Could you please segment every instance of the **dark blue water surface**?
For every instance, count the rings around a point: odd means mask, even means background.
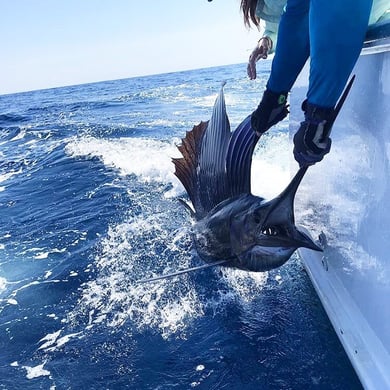
[[[215,268],[148,284],[136,284],[138,280],[202,264],[192,249],[189,231],[191,224],[190,216],[177,200],[185,192],[174,176],[170,158],[177,156],[175,145],[199,120],[208,120],[222,80],[226,80],[225,94],[229,117],[234,128],[256,106],[269,71],[269,62],[264,62],[259,80],[250,83],[245,76],[245,64],[0,96],[0,389],[311,389],[360,389],[360,384],[298,258],[294,257],[283,267],[268,273],[253,273]],[[287,122],[283,122],[267,136],[254,157],[254,174],[269,176],[274,180],[259,179],[253,184],[257,195],[278,193],[286,183],[290,158]]]

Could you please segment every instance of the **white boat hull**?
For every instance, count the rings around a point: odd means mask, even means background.
[[[389,37],[383,36],[368,43],[355,67],[356,80],[332,131],[332,151],[322,162],[310,168],[296,197],[296,219],[322,239],[325,250],[323,254],[300,249],[300,255],[326,311],[364,387],[368,389],[390,389],[390,42]],[[304,68],[291,95],[290,134],[295,133],[303,116],[300,106],[305,97],[308,81],[308,68]],[[298,169],[294,161],[294,172]]]

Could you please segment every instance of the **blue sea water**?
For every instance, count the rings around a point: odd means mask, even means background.
[[[191,225],[190,216],[177,200],[185,192],[174,175],[170,158],[178,155],[176,145],[192,126],[209,118],[221,81],[227,80],[225,90],[228,113],[233,128],[257,105],[269,71],[269,61],[264,61],[257,82],[247,81],[243,64],[0,96],[0,389],[361,389],[360,384],[298,258],[294,256],[284,267],[267,273],[252,273],[220,268],[210,269],[148,284],[136,284],[137,280],[203,264],[192,248],[189,232]],[[269,197],[277,195],[288,181],[291,149],[286,121],[262,139],[253,160],[253,193]]]

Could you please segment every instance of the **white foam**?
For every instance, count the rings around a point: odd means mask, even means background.
[[[268,272],[257,272],[259,273],[245,271],[236,269],[222,268],[222,277],[225,279],[226,283],[233,292],[235,296],[240,298],[241,302],[245,303],[250,302],[253,298],[255,291],[260,292],[263,287],[266,283],[268,279]]]
[[[39,342],[45,342],[37,349],[39,350],[43,349],[47,352],[51,352],[56,350],[60,348],[67,343],[73,338],[79,337],[81,334],[81,332],[66,335],[62,337],[59,337],[62,332],[62,330],[58,330],[58,331],[51,334],[49,334],[42,338]]]
[[[27,379],[32,379],[37,378],[43,376],[50,376],[50,371],[44,369],[44,365],[47,363],[45,362],[41,364],[34,367],[24,366],[23,367],[25,370],[26,368],[27,373],[26,375]]]
[[[8,180],[14,176],[18,175],[18,174],[22,173],[22,169],[21,168],[17,171],[14,171],[6,173],[0,175],[0,183]]]
[[[184,335],[188,326],[195,318],[204,315],[206,309],[215,310],[233,301],[245,304],[254,298],[253,291],[260,291],[267,281],[268,273],[252,273],[222,268],[222,283],[226,287],[204,296],[192,285],[191,275],[183,275],[169,279],[147,284],[136,284],[136,280],[170,273],[193,266],[193,257],[189,250],[191,240],[189,233],[182,225],[184,221],[177,221],[169,208],[157,211],[142,203],[143,212],[141,216],[130,216],[126,222],[111,226],[101,242],[101,249],[94,262],[97,276],[83,286],[82,295],[75,311],[70,314],[66,321],[75,322],[79,316],[89,313],[88,328],[103,324],[110,327],[120,326],[130,320],[136,329],[150,327],[158,330],[165,339],[174,333]],[[173,142],[166,142],[140,138],[106,139],[99,139],[92,137],[74,138],[66,147],[66,151],[70,156],[98,158],[107,166],[117,169],[120,175],[136,175],[140,181],[172,184],[171,196],[183,193],[184,189],[173,174],[174,168],[170,158],[180,156]],[[253,159],[253,191],[257,196],[272,197],[280,193],[289,180],[289,143],[288,136],[279,132],[270,137],[264,137]],[[180,230],[172,231],[172,223]]]
[[[137,280],[169,273],[192,266],[192,255],[189,249],[190,235],[184,228],[172,232],[167,224],[172,220],[168,209],[167,212],[129,218],[129,221],[110,227],[106,237],[101,240],[101,255],[95,259],[95,265],[98,275],[83,286],[81,299],[74,312],[69,315],[68,322],[77,321],[77,316],[83,313],[89,313],[88,327],[101,324],[111,327],[121,326],[128,321],[132,322],[134,329],[152,328],[158,330],[164,339],[173,334],[178,334],[185,338],[186,330],[193,320],[204,315],[206,309],[218,310],[218,306],[237,301],[245,303],[253,299],[253,291],[260,291],[267,279],[267,274],[257,274],[234,270],[222,269],[223,276],[222,281],[227,287],[226,291],[220,294],[217,286],[203,296],[193,284],[191,275],[183,275],[153,283],[137,284]]]
[[[164,119],[153,119],[155,120],[150,120],[139,122],[138,121],[137,126],[149,128],[153,128],[160,127],[160,128],[165,127],[174,128],[186,126],[186,124],[189,128],[190,126],[188,123],[181,120],[176,120],[168,119],[170,120]]]
[[[91,137],[76,138],[66,145],[66,152],[72,157],[97,157],[108,167],[117,169],[120,175],[136,175],[138,179],[146,183],[153,182],[170,184],[174,187],[164,195],[170,197],[181,195],[185,190],[174,174],[174,166],[170,158],[181,156],[175,146],[181,142],[176,138],[171,143],[141,138],[126,138],[110,140]],[[277,195],[288,182],[290,177],[289,168],[290,155],[288,134],[279,133],[268,137],[263,137],[253,156],[252,177],[253,192],[258,195],[267,198]]]
[[[367,134],[363,137],[344,131],[343,137],[334,142],[330,155],[326,157],[326,166],[319,164],[311,167],[303,181],[296,198],[296,214],[297,220],[304,223],[315,238],[322,232],[325,233],[328,244],[339,251],[342,256],[349,263],[348,267],[364,272],[371,270],[375,271],[375,275],[380,282],[387,277],[384,269],[377,259],[371,256],[356,244],[356,237],[359,233],[363,219],[375,197],[379,200],[384,196],[386,182],[372,180],[372,172],[386,172],[386,168],[380,167],[373,170],[372,164],[383,164],[384,162],[372,158],[368,144],[373,141]],[[359,158],[356,158],[356,151],[359,151]],[[367,186],[371,187],[370,191],[366,191]],[[326,189],[323,183],[327,183]]]
[[[177,149],[174,142],[170,143],[148,139],[138,138],[126,138],[110,140],[100,139],[89,137],[75,139],[66,146],[66,152],[73,157],[85,156],[92,157],[98,157],[106,166],[117,169],[121,175],[129,175],[134,174],[141,180],[145,182],[151,182],[168,183],[172,184],[174,188],[169,195],[173,196],[183,192],[183,188],[174,175],[174,167],[171,158],[179,156]]]
[[[281,275],[277,275],[276,274],[275,279],[278,283],[278,284],[282,284],[282,276]]]
[[[45,284],[58,283],[61,281],[57,279],[53,279],[51,280],[34,280],[19,287],[12,292],[11,296],[16,297],[19,292],[27,289],[31,287],[32,286],[36,286],[41,284]],[[12,300],[16,303],[11,303],[13,304],[17,304],[16,300]]]
[[[44,342],[46,342],[38,348],[38,350],[47,348],[48,347],[53,345],[54,344],[61,333],[62,332],[60,329],[59,331],[49,334],[46,335],[46,336],[39,340],[39,343]]]
[[[7,285],[7,279],[3,278],[5,277],[0,277],[0,292],[4,291]]]
[[[24,138],[26,134],[26,129],[23,128],[19,133],[10,140],[11,142],[14,141],[19,140]]]
[[[81,335],[81,332],[76,332],[78,333],[69,334],[62,337],[58,339],[56,344],[55,348],[59,348],[66,344],[67,343],[73,338],[75,338]]]
[[[290,142],[287,134],[279,133],[278,134],[261,138],[253,156],[252,165],[252,170],[251,185],[253,194],[269,199],[273,198],[283,191],[291,179],[290,168]]]
[[[127,222],[110,228],[106,238],[102,242],[102,255],[96,259],[96,265],[100,272],[96,279],[86,284],[83,293],[82,300],[78,306],[82,311],[90,313],[90,324],[104,323],[108,326],[119,326],[129,320],[134,321],[136,329],[151,326],[159,329],[166,338],[170,333],[186,328],[186,318],[195,317],[203,313],[196,297],[196,291],[186,287],[177,295],[177,284],[183,279],[178,279],[145,285],[134,284],[134,276],[139,279],[155,266],[159,266],[159,260],[163,263],[167,263],[166,255],[155,253],[153,247],[158,246],[165,246],[169,256],[175,264],[160,264],[167,268],[172,267],[188,267],[191,254],[182,252],[175,244],[175,240],[163,226],[165,216],[160,214],[147,217],[134,218]],[[176,232],[180,236],[182,232]]]
[[[210,95],[196,98],[191,101],[197,106],[200,107],[208,107],[212,108],[218,95],[219,94],[212,94],[214,95]],[[225,96],[225,100],[226,102],[226,98]],[[211,109],[210,112],[211,114]]]
[[[34,257],[34,259],[38,260],[47,259],[51,253],[62,253],[66,252],[66,248],[58,249],[60,248],[53,248],[55,249],[51,249],[48,251],[42,252],[38,252]],[[30,251],[28,252],[34,251],[38,251],[41,249],[39,248],[33,248],[27,251]]]

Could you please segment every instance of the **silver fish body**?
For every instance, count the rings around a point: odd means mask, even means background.
[[[305,247],[315,250],[322,250],[307,235],[296,228],[290,214],[278,215],[279,211],[283,214],[282,201],[278,199],[279,206],[275,205],[275,201],[267,202],[261,198],[248,193],[225,201],[209,212],[206,217],[196,222],[193,228],[193,241],[199,255],[206,261],[214,261],[218,259],[228,259],[227,266],[255,272],[267,271],[278,267],[284,264],[298,247]]]

